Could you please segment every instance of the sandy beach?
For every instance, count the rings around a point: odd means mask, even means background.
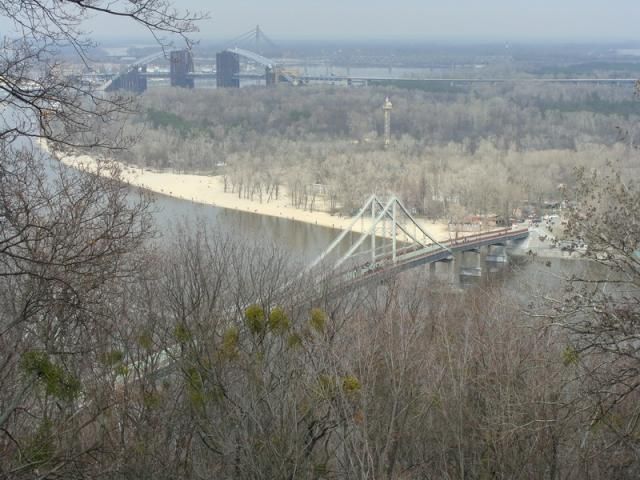
[[[149,169],[136,167],[116,162],[122,172],[122,180],[133,186],[180,199],[224,208],[287,219],[339,229],[344,229],[354,220],[350,217],[334,215],[320,211],[312,212],[295,208],[289,205],[289,199],[285,188],[281,188],[278,200],[263,202],[239,198],[237,194],[225,192],[222,177],[154,171]],[[62,163],[73,168],[85,170],[94,174],[97,170],[98,162],[93,157],[86,155],[57,157]],[[418,220],[422,228],[430,235],[441,242],[450,238],[446,223],[435,223]],[[370,229],[370,224],[366,220],[358,222],[352,230],[359,232]],[[41,148],[48,150],[46,145],[41,144]]]

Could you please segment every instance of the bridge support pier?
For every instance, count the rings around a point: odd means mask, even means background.
[[[479,249],[473,249],[462,252],[461,266],[460,273],[461,276],[476,277],[480,277],[482,274],[481,255]]]
[[[495,245],[489,245],[487,255],[485,260],[488,262],[501,263],[508,263],[508,256],[506,250],[506,246],[503,244],[497,244]]]
[[[240,82],[237,76],[240,71],[239,55],[231,52],[225,51],[216,54],[216,67],[217,71],[216,84],[217,88],[240,88]]]
[[[455,261],[453,255],[449,258],[444,260],[430,263],[429,266],[430,278],[438,280],[451,284],[455,284],[455,274],[456,270],[455,265]]]
[[[116,77],[110,85],[105,90],[109,92],[121,90],[136,93],[144,93],[147,89],[147,78],[145,75],[147,71],[147,65],[139,65],[131,67],[127,72]]]
[[[194,65],[192,53],[188,50],[170,51],[170,84],[175,87],[190,88],[194,88],[194,79],[188,76],[194,72]]]

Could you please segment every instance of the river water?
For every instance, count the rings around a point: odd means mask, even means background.
[[[275,245],[289,253],[292,260],[298,262],[309,264],[329,246],[340,232],[333,229],[285,219],[226,209],[192,202],[158,194],[151,193],[154,202],[153,211],[156,227],[161,239],[168,238],[177,231],[177,226],[203,227],[224,234],[236,236],[238,240],[267,245]],[[24,125],[26,129],[35,128],[37,124],[29,121],[29,114],[9,107],[5,108],[0,104],[0,130],[8,129],[14,125]],[[61,167],[58,162],[42,152],[41,157],[46,171],[52,180],[56,175],[56,169]],[[24,136],[15,139],[12,144],[13,149],[22,149],[39,150],[32,139]],[[335,254],[346,253],[350,245],[348,240],[338,246]],[[132,202],[138,197],[132,188]]]
[[[272,217],[200,204],[161,195],[155,195],[154,213],[158,230],[169,236],[177,223],[182,222],[188,225],[206,227],[219,232],[237,237],[239,241],[269,245],[273,244],[285,250],[296,263],[309,264],[325,250],[341,232],[334,229],[276,217]],[[486,251],[482,251],[479,263],[471,254],[457,255],[453,264],[441,264],[431,269],[430,278],[459,287],[482,286],[495,281],[510,283],[514,289],[529,293],[544,289],[556,289],[570,274],[593,278],[602,273],[600,268],[591,262],[571,258],[548,258],[527,254],[528,246],[527,242],[509,248],[509,259],[507,263],[485,262]],[[345,253],[357,237],[346,238],[338,248],[336,255]],[[466,267],[478,265],[482,268],[479,276],[465,276],[462,271]],[[421,266],[416,269],[429,270],[429,266]]]
[[[185,230],[200,228],[236,238],[238,242],[276,247],[286,251],[292,262],[298,265],[308,265],[320,255],[340,234],[340,230],[277,217],[273,217],[201,204],[150,192],[153,202],[152,211],[159,242],[175,240]],[[543,286],[557,288],[565,277],[572,275],[585,275],[588,279],[602,274],[597,265],[586,261],[564,258],[547,258],[527,254],[529,242],[509,248],[509,259],[507,263],[486,262],[486,251],[482,251],[480,261],[472,254],[456,254],[454,262],[448,264],[442,263],[431,269],[429,278],[463,288],[486,285],[497,281],[503,283],[507,281],[516,291],[534,292]],[[331,258],[337,259],[349,249],[360,236],[355,234],[346,238],[339,244]],[[462,271],[479,265],[481,269],[478,276],[465,276]],[[43,160],[52,175],[59,164],[51,158]],[[132,202],[138,198],[137,189],[132,189]],[[428,265],[415,268],[424,272],[430,269]]]
[[[289,253],[292,260],[309,264],[326,249],[341,232],[338,230],[283,218],[266,216],[253,213],[226,209],[209,205],[205,205],[161,195],[153,194],[154,202],[154,215],[158,230],[166,235],[171,235],[177,224],[184,224],[195,227],[203,227],[224,234],[235,236],[241,241],[266,245],[275,245]],[[337,253],[345,253],[351,244],[347,240],[337,248]]]
[[[254,243],[267,246],[274,245],[286,251],[293,262],[302,265],[309,264],[325,250],[339,234],[339,230],[291,220],[220,208],[156,194],[151,194],[154,199],[153,212],[157,230],[160,235],[159,240],[175,238],[179,225],[190,227],[203,227],[216,232],[235,237],[240,242]],[[602,278],[602,271],[593,263],[579,260],[558,258],[549,259],[525,255],[528,245],[513,248],[507,264],[485,262],[484,252],[479,263],[471,255],[457,255],[455,261],[446,268],[439,266],[432,273],[432,277],[462,287],[485,284],[494,280],[505,281],[515,284],[525,283],[524,290],[535,289],[539,286],[559,285],[564,277],[574,275]],[[355,235],[351,238],[347,237],[337,248],[334,257],[344,254],[356,239]],[[464,267],[481,265],[481,274],[476,277],[461,275]],[[58,165],[55,160],[49,158],[43,160],[51,173]],[[29,139],[21,139],[18,143],[28,147]],[[132,190],[132,198],[138,197]],[[428,269],[428,265],[417,268]],[[4,116],[3,123],[8,119]]]

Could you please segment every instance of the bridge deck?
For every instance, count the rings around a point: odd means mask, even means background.
[[[346,279],[345,283],[355,286],[366,283],[375,277],[391,275],[422,265],[450,259],[454,253],[476,250],[484,246],[493,245],[503,245],[510,241],[524,240],[529,234],[529,229],[504,229],[495,231],[472,235],[441,243],[445,248],[435,244],[422,248],[410,248],[397,257],[394,263],[390,254],[373,266],[368,262],[337,274]]]

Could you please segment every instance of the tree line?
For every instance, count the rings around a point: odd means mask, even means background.
[[[637,106],[631,90],[608,86],[533,85],[513,83],[479,87],[456,93],[435,93],[389,87],[353,88],[310,86],[295,88],[184,91],[176,89],[151,89],[141,100],[143,112],[133,123],[141,135],[138,144],[119,158],[131,163],[152,168],[224,175],[226,186],[236,194],[266,202],[264,192],[287,186],[291,205],[300,208],[318,208],[312,185],[320,184],[326,192],[322,208],[349,214],[368,194],[394,192],[419,213],[433,218],[452,217],[466,213],[494,213],[508,216],[515,205],[561,199],[557,186],[574,182],[574,167],[599,168],[605,159],[614,160],[636,155]],[[392,125],[393,139],[391,147],[384,150],[381,136],[383,131],[382,100],[389,94],[393,100]]]

